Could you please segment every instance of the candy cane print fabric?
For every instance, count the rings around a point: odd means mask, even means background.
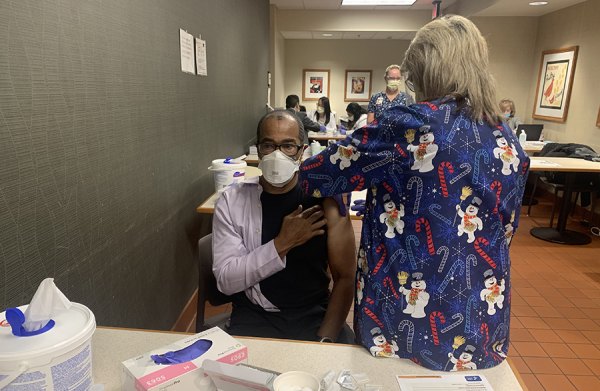
[[[367,189],[356,281],[355,330],[358,339],[374,356],[407,358],[432,370],[459,371],[493,367],[504,360],[509,348],[510,290],[510,240],[518,227],[520,206],[530,161],[509,129],[470,119],[468,106],[460,108],[452,98],[393,108],[385,112],[374,125],[357,130],[346,139],[304,162],[300,169],[300,181],[307,194],[321,197]]]

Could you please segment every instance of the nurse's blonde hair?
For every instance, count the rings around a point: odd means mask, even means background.
[[[448,15],[429,22],[417,32],[405,54],[401,69],[405,75],[414,85],[415,93],[418,101],[425,101],[442,98],[450,95],[456,97],[460,105],[470,103],[470,113],[473,120],[485,120],[494,126],[501,121],[497,108],[495,82],[489,71],[488,63],[488,49],[486,41],[474,24],[466,18],[455,15]]]

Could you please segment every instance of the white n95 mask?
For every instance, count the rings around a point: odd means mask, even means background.
[[[263,157],[258,164],[258,168],[262,170],[262,175],[268,183],[276,187],[282,187],[289,183],[296,171],[299,171],[300,160],[297,161],[281,152],[278,148],[277,150]]]

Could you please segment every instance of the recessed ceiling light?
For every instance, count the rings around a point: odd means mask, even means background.
[[[548,3],[548,1],[532,1],[534,2],[529,2],[529,5],[534,6],[538,6],[547,5]]]
[[[342,6],[409,6],[414,4],[417,0],[342,0]]]
[[[331,37],[334,35],[330,33],[322,33],[322,36],[327,37]]]

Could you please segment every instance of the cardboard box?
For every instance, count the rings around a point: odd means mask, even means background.
[[[262,370],[257,368],[252,368],[241,365],[233,365],[211,360],[205,360],[202,367],[204,373],[210,377],[216,386],[218,390],[237,391],[273,391],[273,382],[278,375],[271,371]]]
[[[204,360],[208,359],[229,364],[243,363],[247,362],[247,348],[217,326],[198,334],[193,335],[167,346],[159,348],[122,362],[123,378],[123,390],[141,390],[146,391],[163,389],[176,390],[193,390],[205,375],[201,367]],[[197,358],[181,364],[163,365],[155,364],[150,356],[162,354],[171,351],[179,351],[202,339],[209,340],[213,343],[208,350]]]

